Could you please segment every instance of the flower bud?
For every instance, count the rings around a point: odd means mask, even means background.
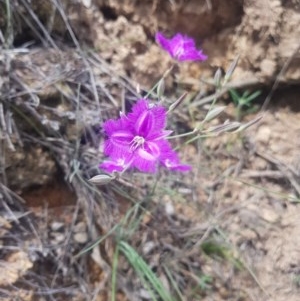
[[[209,121],[215,118],[223,112],[226,108],[226,106],[216,106],[216,107],[209,111],[206,116],[204,120],[205,121]]]
[[[114,177],[116,176],[112,176],[104,174],[99,174],[101,175],[97,175],[88,180],[90,182],[97,185],[105,185],[109,183],[116,178]]]

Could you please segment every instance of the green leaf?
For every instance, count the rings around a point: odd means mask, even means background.
[[[140,277],[152,298],[153,300],[157,300],[152,290],[153,288],[163,301],[173,301],[173,299],[163,285],[161,281],[152,270],[149,266],[137,252],[129,244],[124,241],[119,241],[119,249],[125,256],[136,272]]]

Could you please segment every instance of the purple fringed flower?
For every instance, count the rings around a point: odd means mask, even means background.
[[[136,168],[140,171],[154,173],[159,163],[171,170],[186,171],[190,170],[190,166],[181,164],[175,151],[173,151],[169,142],[165,139],[171,132],[164,129],[166,124],[166,117],[167,113],[164,107],[160,105],[151,105],[147,99],[139,99],[132,109],[132,112],[127,115],[122,114],[118,120],[109,120],[104,123],[103,128],[107,137],[104,146],[104,153],[111,159],[103,162],[100,167],[108,172],[112,172],[116,171],[121,172],[129,168]]]
[[[172,38],[168,39],[159,32],[157,32],[155,38],[157,43],[165,50],[171,55],[171,57],[176,59],[179,61],[199,61],[197,60],[203,61],[207,59],[207,56],[202,53],[202,50],[197,50],[195,43],[193,39],[187,36],[183,35],[179,33]]]

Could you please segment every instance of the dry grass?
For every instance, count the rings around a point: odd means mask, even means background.
[[[26,0],[10,1],[0,0],[0,5],[6,13],[0,16],[0,38],[4,40],[0,56],[0,136],[0,202],[1,264],[7,264],[11,256],[18,253],[27,254],[27,261],[32,263],[8,283],[0,283],[0,296],[5,300],[31,299],[32,296],[47,300],[168,300],[201,300],[217,291],[219,300],[251,300],[251,295],[244,286],[238,287],[243,280],[259,287],[263,296],[269,295],[226,231],[230,226],[234,214],[243,210],[249,203],[221,204],[219,191],[226,190],[231,181],[236,179],[254,151],[243,136],[237,135],[233,145],[241,152],[236,155],[226,154],[231,142],[227,141],[224,147],[214,154],[205,145],[205,132],[197,132],[196,138],[180,150],[195,167],[195,174],[177,175],[162,172],[154,176],[129,173],[123,178],[102,187],[93,186],[88,180],[99,172],[98,165],[103,158],[99,148],[104,138],[101,134],[101,121],[117,116],[119,109],[127,106],[144,91],[138,93],[130,79],[115,73],[112,67],[87,45],[79,41],[67,15],[68,7],[64,1],[32,1],[31,5]],[[200,113],[195,109],[214,102],[228,90],[229,86],[224,86],[205,98],[196,95],[192,103],[173,115],[171,127],[180,134],[182,130],[182,123],[187,130],[195,124],[188,121],[205,117],[207,106]],[[35,161],[45,161],[37,171],[39,177],[50,172],[44,183],[34,178],[27,179],[9,170],[17,166],[14,161],[35,166]],[[288,179],[298,193],[297,175],[276,160],[271,163],[277,165],[281,174],[275,172],[248,174],[248,178],[268,177]],[[30,207],[26,198],[41,187],[40,206]],[[218,134],[231,130],[226,123],[219,127],[212,127],[210,134]],[[215,156],[219,156],[219,161],[229,162],[227,167],[214,165]],[[40,157],[29,158],[32,148],[39,150]],[[234,61],[226,75],[228,80],[237,62]],[[23,182],[21,192],[10,184]],[[68,191],[64,199],[60,191]],[[5,18],[5,27],[1,22],[1,18]],[[177,137],[178,146],[183,141]],[[235,124],[235,129],[242,125]],[[59,23],[62,29],[56,28]]]

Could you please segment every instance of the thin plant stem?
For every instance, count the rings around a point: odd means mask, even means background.
[[[11,46],[13,38],[13,33],[12,18],[10,5],[9,0],[6,0],[6,10],[7,18],[6,35],[5,39],[6,47],[9,48]]]
[[[175,65],[174,63],[168,70],[166,70],[161,79],[158,81],[157,82],[148,92],[145,97],[146,98],[148,98],[158,86],[162,79],[166,78],[169,75],[173,69]]]
[[[186,133],[176,135],[168,137],[165,138],[168,139],[172,139],[184,137],[189,136],[193,134],[195,134],[196,131],[194,129],[193,131]]]
[[[113,258],[112,267],[112,288],[111,301],[115,301],[116,299],[117,283],[116,285],[117,275],[117,271],[119,255],[119,245],[117,242]]]

